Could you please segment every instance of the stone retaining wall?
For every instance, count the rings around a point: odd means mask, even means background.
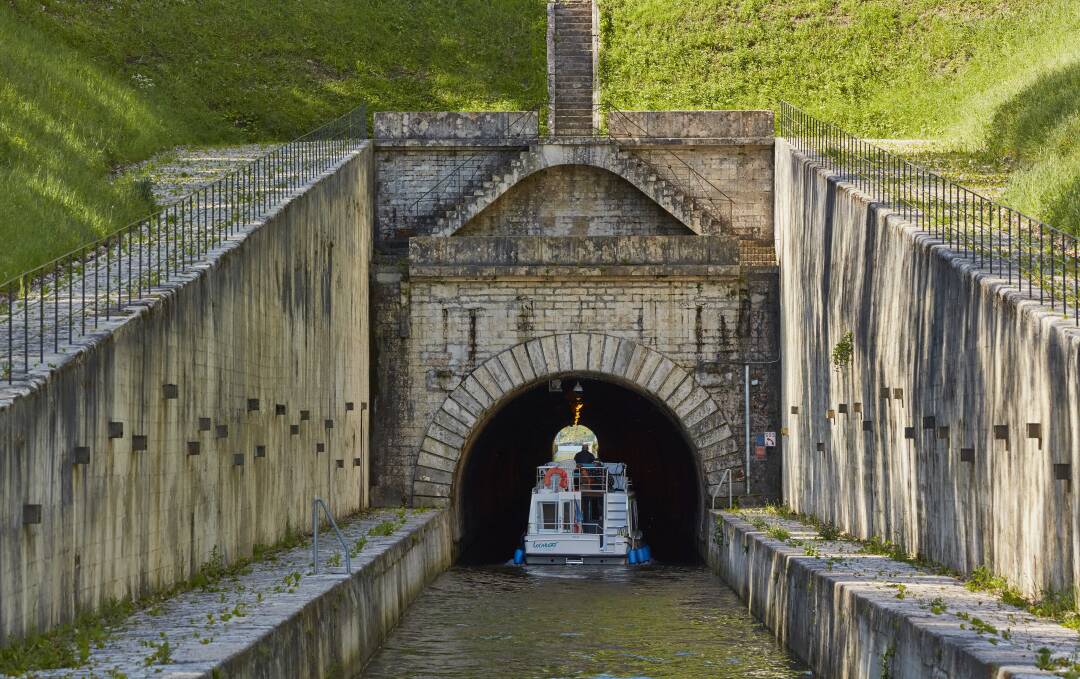
[[[270,544],[310,522],[310,499],[319,494],[342,514],[361,509],[367,501],[368,293],[373,211],[372,151],[367,147],[340,164],[242,238],[231,240],[202,268],[111,333],[100,335],[32,392],[0,405],[0,642],[61,623],[108,600],[140,596],[188,578],[216,552],[228,561],[250,554],[255,544]]]
[[[424,520],[421,525],[411,528],[384,551],[349,576],[341,575],[334,586],[282,620],[268,620],[270,631],[217,666],[223,675],[234,679],[274,677],[307,678],[348,677],[364,666],[397,624],[409,606],[430,582],[453,564],[452,516],[444,511]]]
[[[1000,279],[986,274],[806,159],[785,142],[776,143],[777,238],[781,264],[782,345],[785,349],[782,413],[789,433],[784,459],[784,497],[794,509],[820,517],[859,537],[881,536],[964,573],[983,563],[1029,595],[1072,588],[1078,576],[1077,488],[1073,487],[1080,449],[1080,333],[1072,322],[1059,318]],[[854,350],[850,369],[836,370],[829,356],[847,331],[853,332]]]
[[[757,515],[773,527],[782,528],[790,537],[781,541],[733,513],[715,514],[716,528],[709,535],[707,558],[710,565],[747,604],[751,613],[773,631],[778,640],[809,665],[817,676],[833,678],[888,679],[1032,679],[1056,675],[1036,668],[1036,649],[1045,648],[1056,658],[1074,658],[1076,632],[1002,603],[993,594],[970,592],[961,581],[881,556],[862,552],[856,543],[821,540],[815,530],[792,521]]]

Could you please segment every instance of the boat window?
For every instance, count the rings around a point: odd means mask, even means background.
[[[557,503],[553,502],[540,502],[541,516],[541,528],[544,530],[557,530]]]

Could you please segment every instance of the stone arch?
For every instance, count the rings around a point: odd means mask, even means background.
[[[698,235],[719,234],[724,227],[720,219],[709,216],[694,198],[682,192],[680,187],[657,177],[654,169],[613,143],[586,144],[541,144],[534,147],[513,164],[510,170],[498,177],[494,178],[487,189],[460,206],[433,236],[451,236],[477,215],[517,184],[540,171],[564,165],[585,165],[605,170],[625,180]]]
[[[477,367],[446,397],[430,423],[421,444],[413,479],[413,503],[426,506],[449,506],[455,503],[467,452],[472,442],[490,418],[518,394],[542,381],[571,373],[607,379],[635,390],[653,400],[668,413],[680,428],[694,457],[705,494],[711,493],[720,480],[720,471],[712,468],[720,457],[734,449],[731,430],[714,399],[697,382],[692,374],[661,353],[634,341],[600,333],[553,334],[535,338],[498,353]]]

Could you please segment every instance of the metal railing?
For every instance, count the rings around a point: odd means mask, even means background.
[[[560,489],[562,484],[558,474],[553,474],[550,481],[546,483],[545,478],[549,469],[562,469],[567,478],[567,492],[606,492],[609,487],[608,471],[604,466],[579,466],[571,471],[563,467],[538,467],[536,489]]]
[[[659,177],[675,184],[682,193],[693,199],[694,203],[691,208],[699,206],[711,216],[728,226],[732,226],[732,218],[734,201],[729,195],[695,168],[685,159],[669,147],[658,144],[656,148],[650,150],[660,154],[668,161],[659,166],[639,153],[637,157],[653,167]],[[656,139],[656,137],[640,124],[628,113],[611,106],[602,106],[601,111],[604,115],[602,128],[595,132],[606,137],[619,145],[629,139],[638,140]],[[634,133],[618,134],[612,131],[612,122],[618,123],[623,129],[634,130]]]
[[[334,532],[341,547],[344,557],[346,572],[351,574],[351,561],[348,547],[329,509],[321,498],[315,497],[312,504],[313,548],[313,570],[316,575],[319,571],[319,533],[320,521],[319,512],[321,508]]]
[[[569,534],[592,535],[602,535],[604,524],[595,522],[564,522],[560,520],[556,522],[529,523],[527,527],[527,533],[532,535],[543,534]]]
[[[985,270],[1005,278],[1030,296],[1080,326],[1080,246],[1076,237],[993,201],[971,190],[812,116],[783,101],[780,116],[781,134],[799,150],[809,154],[880,203],[887,204],[904,218]]]
[[[442,176],[427,190],[420,195],[407,209],[407,215],[414,224],[424,217],[458,204],[466,193],[479,187],[486,181],[492,178],[504,165],[491,166],[491,149],[482,149],[465,154],[462,160]],[[538,138],[536,134],[529,132],[530,117],[538,114],[534,111],[524,111],[513,117],[507,117],[502,133],[493,136],[475,140],[477,145],[492,145],[513,142],[528,145],[535,142]]]
[[[728,490],[728,494],[729,510],[733,508],[733,468],[728,468],[723,471],[720,482],[713,489],[711,493],[711,510],[716,511],[716,499],[720,494],[726,482]]]
[[[365,108],[361,106],[333,121],[274,150],[147,217],[14,278],[0,285],[0,376],[9,383],[25,377],[31,370],[44,366],[51,355],[59,354],[98,329],[101,322],[125,316],[176,280],[189,276],[214,248],[263,218],[282,202],[359,147],[367,135]]]

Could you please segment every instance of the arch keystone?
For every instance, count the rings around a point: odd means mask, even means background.
[[[604,335],[596,334],[589,334],[589,352],[587,364],[587,369],[594,372],[600,372],[602,363],[603,352],[606,338]]]
[[[604,345],[601,358],[600,372],[611,374],[615,372],[614,366],[619,348],[620,342],[618,338],[611,336],[604,336]]]
[[[565,335],[557,335],[555,339],[557,351],[558,370],[562,371],[568,371],[573,370],[572,347],[571,336]]]
[[[590,343],[589,335],[578,333],[570,335],[571,345],[571,361],[572,369],[576,371],[585,370],[588,368],[588,363]]]

